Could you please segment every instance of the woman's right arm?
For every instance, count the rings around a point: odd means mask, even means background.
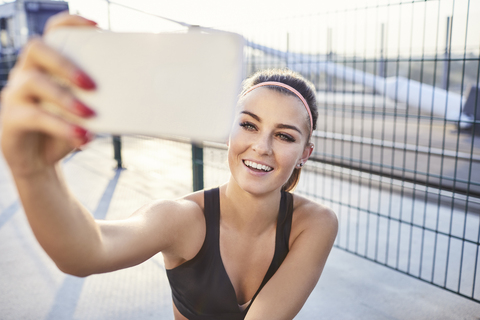
[[[189,222],[194,223],[196,219],[186,219],[189,214],[197,215],[198,208],[190,201],[172,201],[156,202],[142,208],[129,218],[121,221],[97,222],[69,191],[58,167],[58,162],[73,149],[86,143],[91,138],[87,131],[66,119],[71,117],[86,118],[93,116],[93,112],[79,102],[61,83],[70,83],[86,90],[95,90],[91,79],[70,61],[49,47],[40,39],[34,39],[27,44],[10,74],[9,81],[1,95],[1,148],[6,161],[9,166],[30,225],[39,243],[62,271],[79,276],[110,271],[138,264],[162,250],[173,255],[178,251],[175,245],[179,229],[189,229]],[[62,14],[56,16],[49,21],[46,30],[62,26],[92,27],[94,23],[81,17]],[[61,117],[42,107],[46,104],[53,105],[70,117]]]
[[[94,244],[98,243],[100,235],[99,230],[90,214],[80,206],[68,192],[57,167],[57,162],[74,149],[89,141],[89,135],[86,130],[46,110],[43,106],[47,104],[79,118],[93,117],[93,112],[81,103],[64,87],[60,85],[58,79],[89,91],[94,89],[93,81],[77,67],[67,59],[47,46],[40,38],[34,38],[23,49],[14,68],[10,72],[8,83],[1,93],[1,127],[2,131],[1,148],[6,161],[9,166],[28,220],[40,244],[62,269],[68,269],[69,255],[74,255],[78,247],[82,247],[82,254],[94,254]],[[62,15],[52,18],[47,29],[65,25],[77,25],[81,27],[91,27],[95,24],[78,16]],[[80,241],[87,245],[79,246]]]
[[[78,201],[69,191],[59,170],[53,169],[27,179],[14,178],[30,225],[38,241],[46,252],[63,272],[77,276],[87,276],[92,274],[108,272],[140,264],[159,252],[163,253],[171,267],[191,258],[200,248],[202,242],[198,240],[205,238],[205,228],[198,227],[204,225],[203,211],[196,202],[189,200],[160,200],[150,202],[124,220],[96,220]]]

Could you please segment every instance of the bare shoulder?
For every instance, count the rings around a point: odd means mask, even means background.
[[[193,257],[200,249],[202,243],[206,233],[205,220],[203,212],[203,190],[174,200],[154,200],[144,206],[135,212],[129,219],[133,220],[138,229],[149,235],[146,239],[147,242],[151,242],[151,246],[155,246],[157,251],[161,251],[164,256],[167,268],[171,268]]]
[[[199,191],[174,200],[167,200],[163,199],[151,201],[132,215],[135,216],[141,216],[153,222],[157,219],[164,219],[168,217],[170,219],[186,222],[203,217],[203,191]]]
[[[317,202],[313,201],[301,196],[295,194],[293,195],[294,203],[294,214],[293,218],[295,219],[297,223],[310,225],[311,224],[315,225],[319,224],[324,225],[327,227],[336,227],[338,223],[336,214],[328,207]]]
[[[127,218],[118,220],[96,220],[102,235],[102,243],[104,248],[101,260],[91,273],[98,273],[112,271],[138,264],[146,260],[159,252],[163,253],[166,268],[171,268],[187,260],[199,250],[206,230],[203,212],[202,194],[198,193],[174,200],[154,200],[144,205]]]
[[[196,193],[190,194],[184,197],[172,200],[153,200],[143,206],[133,213],[127,220],[132,222],[138,229],[152,236],[152,241],[159,241],[155,237],[160,237],[168,239],[170,244],[175,244],[182,239],[182,234],[187,234],[192,230],[204,229],[205,222],[203,212],[203,192],[201,191]]]
[[[338,230],[338,220],[336,215],[329,207],[295,194],[293,196],[294,202],[293,215],[291,244],[300,234],[304,233],[323,238],[335,238]]]

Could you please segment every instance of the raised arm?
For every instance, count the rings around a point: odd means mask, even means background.
[[[188,230],[188,223],[194,223],[197,219],[188,219],[191,214],[198,217],[199,206],[189,200],[154,202],[140,209],[128,219],[114,222],[97,222],[69,191],[58,167],[58,161],[74,149],[86,143],[90,138],[89,133],[75,124],[78,119],[94,116],[92,111],[77,100],[68,89],[59,83],[70,83],[86,90],[94,90],[95,85],[89,77],[70,61],[44,44],[41,38],[29,42],[23,50],[15,67],[11,72],[8,84],[2,93],[1,108],[1,148],[14,179],[28,220],[37,240],[62,271],[79,276],[114,270],[138,264],[161,250],[174,256],[177,252],[173,244],[182,230]],[[81,17],[61,14],[48,21],[46,31],[61,26],[93,27],[95,23]]]
[[[64,87],[60,85],[58,80],[75,85],[86,90],[92,90],[95,86],[92,80],[71,62],[44,44],[41,38],[34,38],[23,49],[15,66],[10,73],[7,85],[2,91],[1,104],[1,145],[3,154],[10,168],[26,213],[35,235],[47,252],[55,259],[61,256],[60,252],[62,247],[76,250],[76,246],[80,248],[77,242],[86,238],[90,244],[99,241],[100,236],[98,228],[89,214],[83,210],[68,192],[57,168],[57,162],[76,147],[88,142],[90,136],[86,130],[58,116],[59,112],[69,115],[76,120],[93,116],[93,112],[79,101]],[[51,29],[64,25],[75,25],[81,27],[93,27],[95,23],[77,16],[62,14],[51,19],[45,29]],[[82,255],[91,253],[92,246],[81,247]],[[82,231],[78,231],[74,226],[80,227]]]
[[[292,230],[293,242],[291,243],[290,250],[281,266],[261,291],[253,303],[245,319],[250,320],[268,319],[273,320],[292,320],[303,306],[319,279],[337,234],[338,224],[335,214],[330,210],[313,203],[307,203],[294,216],[293,225],[297,226]]]
[[[205,228],[198,227],[204,225],[203,212],[196,202],[188,200],[169,200],[153,201],[145,205],[126,219],[118,220],[94,220],[93,216],[78,201],[69,191],[59,170],[52,169],[45,173],[28,179],[15,179],[28,221],[39,243],[56,264],[63,272],[81,277],[93,274],[113,271],[133,266],[143,262],[159,252],[163,252],[171,261],[183,261],[186,253],[200,248],[188,248],[188,243],[202,242],[191,240],[204,238]]]

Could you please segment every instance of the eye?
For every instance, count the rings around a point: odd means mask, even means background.
[[[248,131],[252,131],[256,130],[256,126],[253,124],[249,122],[245,121],[245,122],[240,123],[240,126],[244,128],[244,129]]]
[[[282,133],[278,133],[277,135],[281,140],[289,142],[295,142],[296,140],[291,136],[287,134]]]

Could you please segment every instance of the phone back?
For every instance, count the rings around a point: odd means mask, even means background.
[[[78,98],[97,112],[97,117],[87,120],[83,125],[90,130],[100,133],[123,134],[141,134],[171,138],[188,138],[195,142],[206,141],[225,142],[232,124],[234,112],[243,77],[243,37],[237,34],[221,31],[208,33],[196,29],[185,33],[142,34],[136,33],[117,33],[93,29],[71,28],[54,30],[45,37],[47,43],[67,56],[88,74],[96,83],[97,89],[91,92],[72,88]]]

